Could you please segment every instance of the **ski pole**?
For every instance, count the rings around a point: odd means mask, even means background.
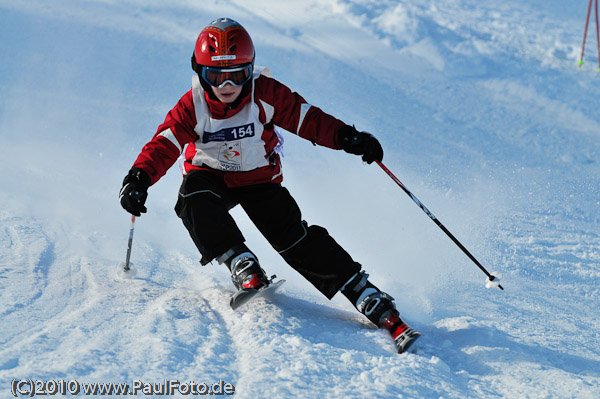
[[[481,264],[460,242],[425,206],[392,172],[380,161],[376,161],[377,163],[400,188],[415,202],[456,245],[479,267],[484,274],[488,277],[489,281],[493,281],[497,278],[488,272]],[[498,283],[498,287],[503,291],[505,289]]]
[[[132,213],[131,218],[130,232],[129,234],[128,245],[126,259],[123,269],[124,272],[129,272],[130,270],[130,260],[134,230],[136,217]]]

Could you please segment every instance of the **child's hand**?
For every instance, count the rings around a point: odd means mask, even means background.
[[[377,139],[370,133],[357,131],[353,126],[346,125],[341,128],[338,133],[338,145],[346,152],[357,155],[362,155],[362,160],[367,163],[370,164],[375,161],[381,162],[383,158],[383,150],[381,145]]]

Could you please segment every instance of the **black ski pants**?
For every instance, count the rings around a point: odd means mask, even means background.
[[[330,299],[361,267],[329,234],[326,229],[315,225],[310,226],[302,219],[299,207],[287,189],[278,183],[268,183],[232,188],[227,187],[220,175],[208,171],[196,170],[186,175],[181,186],[175,211],[181,219],[202,256],[201,263],[205,265],[245,240],[242,233],[229,212],[235,205],[240,205],[258,229],[285,261]]]

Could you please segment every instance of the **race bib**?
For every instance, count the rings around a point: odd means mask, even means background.
[[[204,132],[202,142],[204,144],[211,142],[216,142],[233,141],[255,136],[254,123],[244,125],[230,128],[224,128],[216,132]]]

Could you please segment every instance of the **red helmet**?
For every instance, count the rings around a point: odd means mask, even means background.
[[[223,18],[213,21],[201,31],[196,42],[192,63],[193,69],[200,73],[201,66],[216,67],[229,67],[247,64],[253,64],[254,60],[254,46],[249,34],[238,22],[228,18]]]

